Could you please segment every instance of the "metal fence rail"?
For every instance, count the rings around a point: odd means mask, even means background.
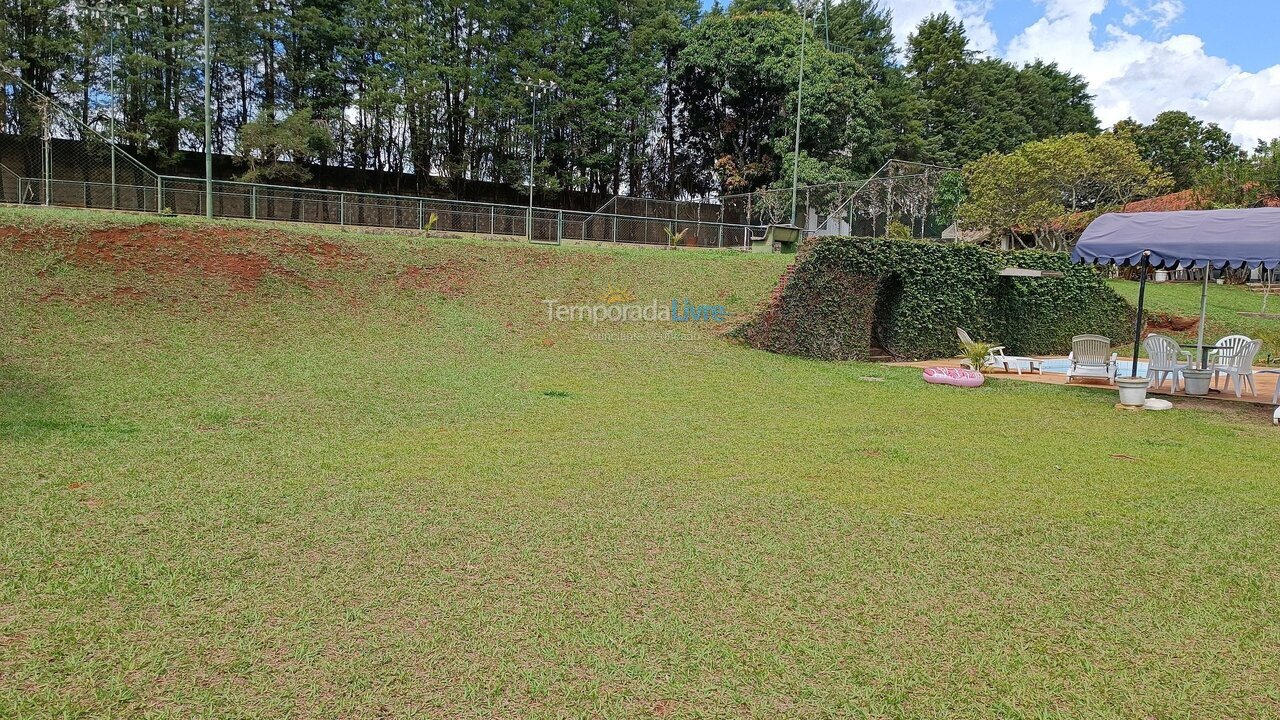
[[[364,227],[423,230],[496,237],[527,238],[533,242],[558,243],[567,240],[698,247],[742,248],[762,229],[724,222],[724,215],[700,204],[621,198],[609,201],[609,212],[586,213],[525,206],[215,180],[213,184],[212,217],[284,221]],[[38,135],[0,134],[0,202],[204,216],[206,200],[205,179],[162,175],[149,168],[115,141],[15,76],[0,72],[9,82],[22,83],[38,98],[41,121]],[[663,207],[658,218],[648,212],[657,205]]]
[[[214,216],[220,218],[283,221],[358,227],[423,230],[490,237],[527,238],[535,242],[554,243],[569,241],[734,249],[747,249],[751,235],[761,233],[763,228],[711,221],[579,212],[523,206],[222,181],[214,181]],[[204,216],[206,197],[203,179],[160,175],[147,184],[114,184],[92,180],[71,180],[22,177],[2,166],[5,178],[0,197],[5,202],[85,208],[112,209]]]

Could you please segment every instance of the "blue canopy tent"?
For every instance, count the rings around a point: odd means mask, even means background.
[[[1137,377],[1137,359],[1144,319],[1143,314],[1147,276],[1149,268],[1201,268],[1205,269],[1201,308],[1199,345],[1203,347],[1203,330],[1205,321],[1208,275],[1211,268],[1262,268],[1270,271],[1280,265],[1280,208],[1103,214],[1087,227],[1072,252],[1072,262],[1102,265],[1135,266],[1140,269],[1140,282],[1131,377]]]

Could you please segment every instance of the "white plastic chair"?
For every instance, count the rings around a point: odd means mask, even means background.
[[[983,362],[983,367],[993,367],[1000,364],[999,358],[1003,357],[1004,346],[994,346],[989,349],[986,357]],[[976,344],[972,338],[963,328],[956,327],[957,335],[962,345],[966,347]],[[980,371],[982,368],[972,368]]]
[[[1181,349],[1178,343],[1171,338],[1157,334],[1152,334],[1142,343],[1149,357],[1147,374],[1150,379],[1149,387],[1160,388],[1166,379],[1171,380],[1171,391],[1177,393],[1182,371],[1191,366],[1191,352]]]
[[[1118,354],[1110,351],[1112,341],[1105,336],[1086,334],[1075,336],[1072,340],[1072,350],[1068,358],[1070,362],[1066,380],[1068,384],[1073,377],[1102,377],[1108,379],[1110,384],[1115,384],[1116,380]]]
[[[1234,387],[1236,397],[1241,398],[1244,383],[1248,385],[1253,396],[1257,396],[1256,386],[1254,380],[1253,362],[1261,347],[1261,340],[1250,340],[1232,355],[1221,357],[1222,361],[1213,365],[1215,384],[1220,374],[1226,379],[1223,388]]]
[[[1208,368],[1212,369],[1215,365],[1220,363],[1227,364],[1230,356],[1237,353],[1252,339],[1243,335],[1231,335],[1219,339],[1214,345],[1219,348],[1208,352]]]
[[[1043,372],[1040,361],[1033,358],[1005,355],[1005,346],[994,346],[989,349],[986,357],[983,362],[983,367],[1002,367],[1007,373],[1012,367],[1021,376],[1024,366],[1031,372]],[[964,329],[956,327],[957,335],[962,345],[967,346],[975,344],[974,340]],[[982,368],[974,368],[980,371]]]

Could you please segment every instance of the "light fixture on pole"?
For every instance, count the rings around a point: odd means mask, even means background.
[[[537,129],[537,101],[538,97],[557,87],[553,81],[527,80],[525,81],[518,81],[530,94],[532,106],[532,117],[530,137],[530,146],[528,179],[529,187],[526,226],[528,240],[532,243],[533,237],[534,170],[535,164]]]

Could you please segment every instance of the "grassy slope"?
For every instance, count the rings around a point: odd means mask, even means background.
[[[1239,312],[1259,313],[1263,295],[1240,286],[1219,286],[1211,283],[1208,291],[1206,307],[1207,318],[1205,340],[1210,342],[1228,334],[1243,334],[1263,340],[1264,346],[1258,361],[1264,360],[1268,353],[1280,355],[1280,320],[1240,316]],[[1202,286],[1195,283],[1149,283],[1145,304],[1151,312],[1166,313],[1199,318]],[[1111,286],[1132,303],[1137,303],[1138,283],[1131,281],[1112,281]],[[1280,297],[1273,297],[1268,301],[1269,311],[1280,312]],[[1192,332],[1174,336],[1195,343],[1196,333]]]
[[[778,259],[648,251],[563,250],[347,235],[368,260],[335,267],[289,258],[297,277],[269,279],[248,295],[186,277],[169,280],[66,262],[60,249],[15,251],[0,237],[0,716],[325,717],[660,716],[1083,717],[1272,717],[1280,713],[1279,493],[1274,482],[1278,437],[1261,417],[1229,411],[1115,412],[1111,394],[1005,381],[972,392],[924,385],[915,370],[801,360],[745,350],[702,332],[680,341],[599,342],[580,327],[545,323],[541,298],[588,299],[615,285],[648,299],[720,299],[741,312],[765,295],[781,268]],[[443,293],[398,287],[393,280],[405,263],[465,269],[466,285]],[[0,211],[0,224],[35,226],[27,237],[85,233],[81,217]],[[122,285],[147,290],[142,299],[89,300]]]

